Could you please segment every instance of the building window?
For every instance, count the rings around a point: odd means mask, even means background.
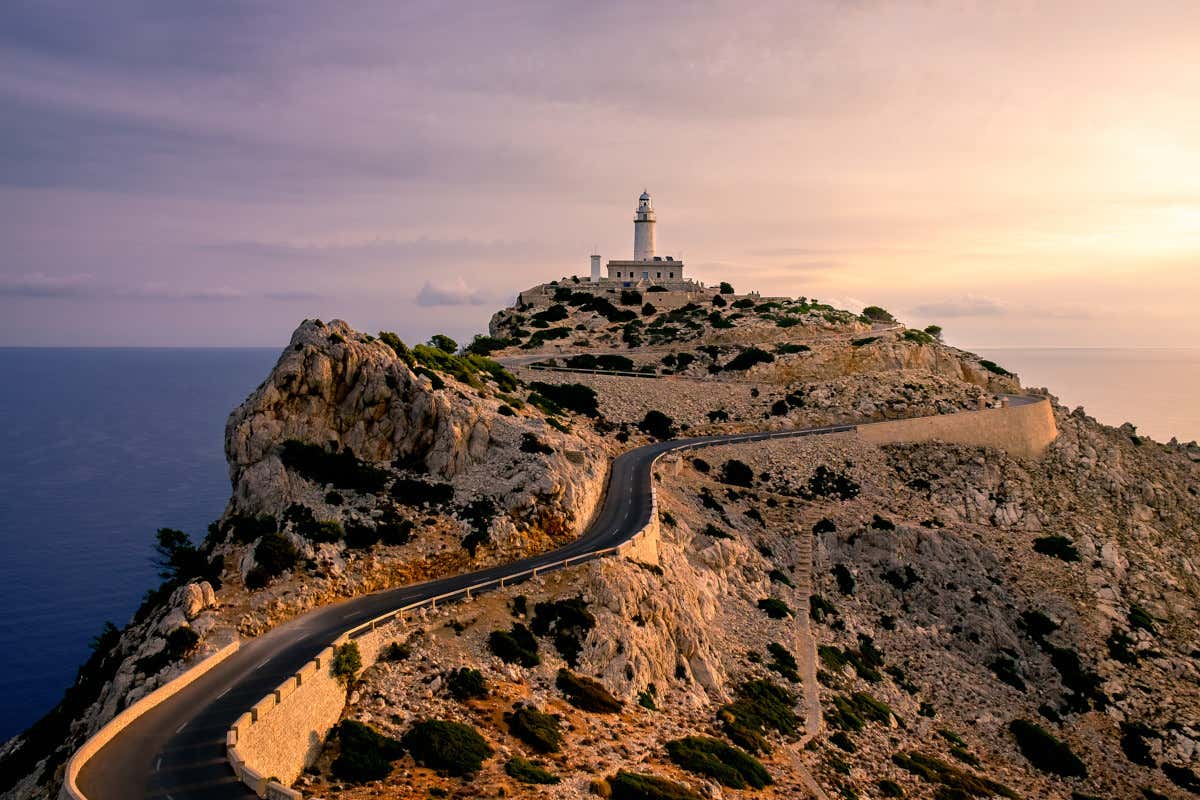
[[[657,272],[656,274],[656,278],[661,278],[661,272]]]
[[[619,271],[616,272],[616,277],[619,278],[621,277],[621,272]]]
[[[674,277],[674,273],[672,271],[670,274],[669,272],[669,277],[672,278]]]

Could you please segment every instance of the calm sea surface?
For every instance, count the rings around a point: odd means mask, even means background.
[[[154,531],[160,527],[176,527],[199,537],[223,509],[230,492],[223,454],[223,427],[229,412],[266,377],[280,351],[276,349],[0,349],[0,550],[0,650],[7,655],[0,662],[0,739],[25,728],[55,703],[87,655],[89,641],[108,619],[124,625],[136,608],[144,591],[159,582],[151,562]]]
[[[224,507],[230,490],[223,455],[223,427],[228,413],[266,377],[278,354],[278,349],[0,349],[0,558],[0,650],[9,657],[0,661],[0,739],[20,731],[55,703],[88,653],[88,642],[108,619],[122,625],[131,615],[144,591],[158,582],[151,562],[153,533],[160,526],[181,528],[199,538]],[[1117,424],[1129,419],[1154,438],[1200,439],[1200,350],[984,349],[981,354],[1019,373],[1026,385],[1049,385],[1068,405],[1082,404],[1101,421]]]

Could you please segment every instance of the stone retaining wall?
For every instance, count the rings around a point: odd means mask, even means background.
[[[877,444],[938,441],[949,443],[996,447],[1016,457],[1039,457],[1058,434],[1050,402],[1046,398],[1035,402],[970,412],[890,421],[857,426],[857,433],[863,440]]]
[[[88,800],[77,786],[78,775],[84,764],[121,732],[141,716],[168,699],[215,667],[239,649],[239,642],[234,641],[203,660],[171,681],[145,696],[118,714],[91,737],[73,754],[67,765],[62,788],[59,794],[60,800]]]

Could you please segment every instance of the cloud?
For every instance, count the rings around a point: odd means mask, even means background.
[[[93,276],[89,274],[54,276],[41,273],[33,273],[19,276],[0,276],[0,296],[35,298],[49,298],[82,297],[91,295],[95,289]]]
[[[434,284],[427,280],[416,295],[416,303],[421,306],[450,306],[483,305],[489,302],[489,297],[483,291],[471,289],[461,277],[447,284]]]
[[[960,297],[915,306],[912,310],[914,314],[924,317],[952,318],[973,317],[988,317],[997,316],[1009,313],[1010,309],[1000,301],[990,297],[971,295],[967,294]]]
[[[36,299],[93,299],[138,300],[176,302],[224,302],[258,298],[279,301],[305,300],[320,297],[318,293],[300,290],[254,292],[225,285],[206,287],[176,287],[161,283],[151,283],[116,285],[98,283],[91,274],[48,275],[41,272],[15,276],[0,276],[0,297]]]

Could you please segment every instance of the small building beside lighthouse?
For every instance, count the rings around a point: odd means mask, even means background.
[[[656,215],[649,192],[643,191],[638,200],[634,221],[634,247],[632,260],[610,260],[607,265],[607,278],[630,287],[642,282],[666,286],[684,282],[684,262],[669,256],[656,255]]]

